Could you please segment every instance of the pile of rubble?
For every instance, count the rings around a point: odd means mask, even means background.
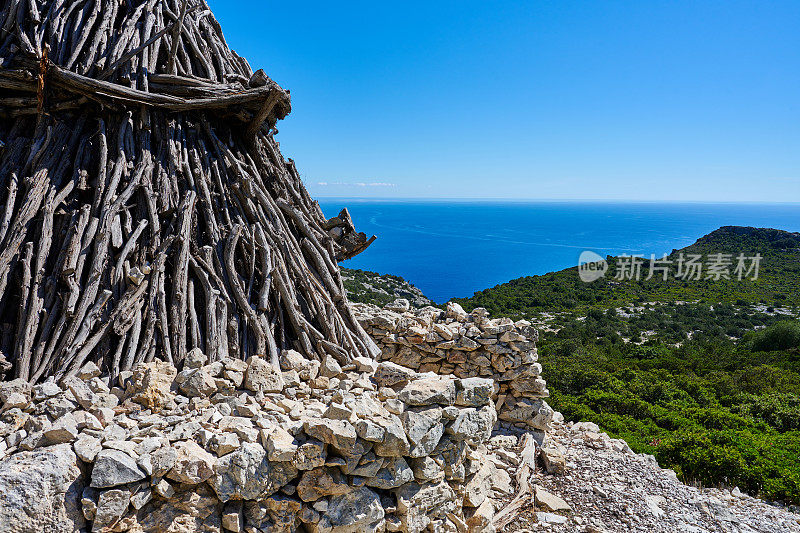
[[[165,361],[142,363],[112,383],[90,362],[75,376],[31,386],[22,379],[0,384],[0,492],[6,500],[0,508],[0,531],[194,531],[269,532],[303,530],[315,532],[424,531],[491,531],[497,498],[512,492],[513,453],[501,448],[517,446],[516,437],[491,436],[498,419],[492,399],[499,389],[491,378],[440,376],[413,370],[389,361],[378,362],[361,357],[343,368],[332,359],[311,362],[292,350],[282,352],[280,372],[258,357],[209,362],[200,350],[191,351],[181,372]],[[521,360],[526,352],[513,352],[509,360]]]
[[[434,307],[412,309],[408,301],[400,299],[382,308],[367,304],[352,304],[358,320],[382,350],[381,359],[423,372],[431,372],[442,375],[453,375],[460,378],[479,377],[491,378],[497,386],[492,398],[504,427],[513,427],[537,433],[540,443],[553,416],[553,411],[544,400],[549,394],[541,374],[536,346],[537,332],[528,321],[521,320],[515,322],[508,318],[489,319],[487,310],[479,307],[467,314],[458,303],[448,302],[446,312]]]
[[[671,533],[676,532],[699,533],[713,532],[738,533],[800,533],[800,514],[742,493],[738,488],[703,488],[683,484],[672,470],[660,468],[652,455],[635,454],[624,441],[611,438],[591,422],[553,423],[547,437],[548,445],[565,463],[566,468],[562,475],[548,475],[540,470],[532,474],[531,483],[534,487],[536,508],[519,514],[504,530],[509,532],[530,533],[534,531],[602,533]]]

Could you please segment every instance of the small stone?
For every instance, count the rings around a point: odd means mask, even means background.
[[[142,405],[147,408],[159,410],[165,406],[174,396],[170,390],[172,383],[176,376],[177,371],[173,365],[165,361],[156,360],[148,363],[141,363],[134,368],[127,385],[126,394],[131,400]]]
[[[85,363],[77,373],[77,377],[83,381],[87,381],[93,378],[100,376],[101,372],[97,365],[94,362],[90,361]]]
[[[397,458],[387,459],[375,477],[366,480],[366,486],[387,490],[398,487],[406,483],[414,480],[414,473],[407,463],[401,456]]]
[[[281,427],[276,427],[267,434],[265,446],[270,461],[292,461],[298,449],[298,445],[294,441],[294,437]]]
[[[370,533],[380,531],[385,513],[378,495],[369,489],[363,487],[340,496],[335,496],[330,499],[328,506],[317,526],[319,533],[356,532]]]
[[[324,415],[327,418],[339,420],[348,420],[352,414],[351,410],[342,404],[336,403],[331,403]]]
[[[150,462],[152,466],[152,471],[151,475],[154,477],[162,477],[170,470],[171,470],[177,461],[178,457],[178,451],[174,448],[170,446],[165,446],[155,451],[150,454]]]
[[[248,367],[245,376],[244,386],[249,390],[256,392],[282,392],[284,384],[281,372],[273,367],[263,358],[259,356],[251,356],[248,360]]]
[[[304,430],[308,435],[331,445],[341,452],[348,453],[356,446],[357,434],[354,428],[349,422],[342,420],[332,420],[323,418],[318,420],[309,420],[304,423]]]
[[[212,439],[212,448],[218,456],[222,456],[237,449],[240,445],[240,440],[236,434],[228,432],[226,432],[216,435]]]
[[[73,415],[70,413],[58,419],[47,429],[43,433],[49,444],[54,444],[69,443],[73,441],[77,438],[78,432],[77,424]]]
[[[176,462],[166,475],[167,478],[182,483],[194,485],[205,481],[211,477],[214,473],[215,458],[193,441],[189,440],[178,443],[175,447],[177,454]]]
[[[572,509],[568,503],[561,498],[546,491],[538,486],[534,486],[535,500],[535,504],[542,509],[546,511],[571,511]]]
[[[537,521],[542,523],[549,524],[566,524],[568,520],[567,517],[552,513],[544,512],[536,512],[536,517]]]
[[[76,400],[84,409],[89,410],[96,406],[99,400],[98,396],[94,393],[84,381],[74,376],[64,378],[63,385],[69,388]]]
[[[154,491],[159,495],[164,498],[169,499],[173,497],[175,493],[174,489],[170,483],[163,479],[161,479],[154,487]]]
[[[298,470],[310,470],[324,465],[326,460],[326,454],[324,444],[315,440],[310,440],[297,447],[292,463]]]
[[[563,474],[566,469],[566,462],[564,457],[560,450],[552,447],[543,447],[540,451],[540,456],[545,470],[550,474]]]
[[[249,442],[255,442],[258,440],[259,430],[254,427],[251,419],[243,417],[231,416],[224,416],[217,424],[217,428],[223,432],[234,432],[241,440]]]
[[[418,379],[409,382],[399,393],[398,398],[408,405],[417,406],[424,406],[436,404],[447,405],[451,405],[455,402],[456,396],[456,389],[454,380],[442,377]]]
[[[486,378],[474,377],[469,378],[460,379],[460,389],[457,394],[456,405],[463,406],[481,407],[488,404],[494,391],[494,380]]]
[[[73,443],[73,448],[77,456],[83,461],[88,463],[92,463],[102,448],[100,440],[94,437],[83,434]]]
[[[146,477],[145,473],[141,470],[133,459],[127,454],[118,450],[108,449],[103,449],[97,454],[92,472],[91,481],[91,486],[95,488],[107,488],[142,480]]]
[[[5,382],[0,382],[0,403],[5,404],[11,394],[19,393],[27,397],[31,396],[32,387],[27,380],[21,378],[17,378],[13,380]]]
[[[6,411],[10,409],[16,408],[23,409],[27,407],[30,403],[29,398],[25,395],[18,392],[14,392],[9,394],[3,406],[2,411]]]
[[[328,354],[324,358],[321,366],[319,370],[319,376],[324,377],[330,378],[337,377],[342,373],[341,367],[334,357]]]
[[[62,392],[61,388],[53,381],[47,381],[33,387],[33,397],[36,401],[40,401],[56,396]]]
[[[384,387],[391,387],[408,382],[416,377],[418,373],[413,370],[390,361],[382,361],[377,366],[373,378],[378,385]]]
[[[130,492],[126,490],[112,489],[100,493],[94,520],[92,527],[92,531],[107,531],[124,515],[130,502]]]
[[[195,347],[187,353],[184,362],[184,368],[199,368],[203,366],[207,363],[208,358],[199,347]]]
[[[190,398],[195,397],[208,397],[214,394],[217,390],[216,382],[210,372],[206,368],[202,367],[191,370],[185,370],[181,373],[186,373],[180,386],[181,392]]]

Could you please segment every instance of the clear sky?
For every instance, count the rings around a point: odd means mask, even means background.
[[[292,93],[293,113],[277,126],[283,154],[294,159],[309,190],[314,196],[745,201],[800,201],[800,1],[677,0],[489,2],[485,1],[323,2],[231,1],[209,0],[230,46]]]

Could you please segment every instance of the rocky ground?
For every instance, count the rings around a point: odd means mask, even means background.
[[[800,532],[800,515],[743,494],[737,490],[702,489],[682,484],[671,470],[659,468],[652,456],[634,454],[623,441],[609,438],[592,423],[556,424],[546,443],[563,454],[566,470],[562,475],[552,475],[538,469],[532,480],[543,496],[537,508],[530,507],[506,529],[511,531],[604,532],[711,532],[758,533]],[[547,511],[548,504],[561,510]]]

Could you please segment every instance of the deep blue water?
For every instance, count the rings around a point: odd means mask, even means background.
[[[724,225],[767,227],[800,232],[800,204],[751,204],[551,202],[402,201],[350,199],[320,200],[320,204],[327,217],[335,216],[342,207],[348,207],[358,230],[377,235],[377,240],[363,253],[342,264],[343,266],[399,275],[415,284],[429,297],[440,303],[452,297],[469,297],[475,292],[521,276],[547,273],[576,265],[581,251],[592,250],[602,255],[633,254],[660,255],[691,244],[700,237]]]

